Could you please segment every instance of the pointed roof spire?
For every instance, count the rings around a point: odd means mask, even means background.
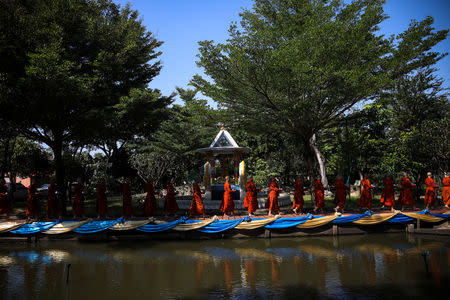
[[[197,151],[201,152],[205,152],[210,151],[221,153],[231,153],[235,151],[241,151],[245,152],[249,150],[248,149],[244,147],[239,147],[239,146],[231,135],[225,128],[224,123],[221,123],[221,128],[219,132],[208,148],[202,148]]]

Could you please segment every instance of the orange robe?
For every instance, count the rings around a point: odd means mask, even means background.
[[[387,206],[391,206],[391,207],[395,206],[394,186],[393,179],[388,177],[384,179],[384,189],[381,196],[380,202]]]
[[[9,198],[7,194],[7,188],[5,185],[1,185],[0,188],[0,214],[7,214],[9,215],[12,209],[11,206],[11,202],[10,204]]]
[[[364,179],[361,181],[362,189],[360,199],[359,198],[358,205],[359,207],[371,209],[372,207],[372,197],[371,190],[373,187],[371,184],[369,179]]]
[[[101,217],[106,217],[106,216],[108,212],[107,204],[106,189],[106,185],[102,183],[99,183],[97,187],[97,214]]]
[[[224,193],[222,202],[220,206],[219,210],[225,213],[230,213],[234,212],[234,202],[232,198],[232,190],[228,181],[224,183]]]
[[[294,197],[293,200],[293,209],[297,209],[301,210],[303,209],[304,201],[303,197],[304,193],[304,189],[302,183],[300,179],[297,179],[295,183]]]
[[[244,200],[244,208],[247,208],[249,213],[251,213],[255,212],[258,208],[257,196],[258,188],[257,190],[253,181],[248,181],[246,187],[246,192]]]
[[[446,205],[450,205],[450,176],[449,178],[448,176],[444,178],[442,182],[443,183],[442,198],[445,206]]]
[[[164,207],[164,211],[167,213],[176,213],[179,209],[179,208],[175,199],[175,190],[172,183],[169,183],[168,187],[167,185],[167,190]]]
[[[56,217],[59,215],[60,211],[60,207],[58,199],[56,193],[55,186],[53,183],[48,186],[48,196],[46,209],[46,213],[48,218]]]
[[[315,199],[316,207],[318,208],[322,208],[325,206],[324,199],[324,188],[322,184],[321,180],[316,180],[314,181],[315,193]]]
[[[281,189],[279,189],[275,181],[272,181],[270,184],[270,190],[265,206],[265,208],[268,208],[270,212],[276,211],[278,212],[279,210],[278,199],[279,191],[280,193]]]
[[[130,185],[128,183],[124,183],[123,186],[123,208],[122,213],[124,217],[131,217],[133,214],[132,200],[131,189]]]
[[[34,184],[30,184],[28,188],[28,193],[26,205],[26,215],[27,217],[31,217],[38,216],[40,212],[39,194],[37,192],[36,188]]]
[[[190,209],[190,214],[193,215],[200,214],[198,215],[203,215],[205,212],[200,188],[197,182],[195,182],[193,186],[193,195],[191,204]]]
[[[151,216],[156,214],[157,212],[157,206],[154,187],[152,182],[148,182],[146,185],[146,192],[147,192],[144,204],[144,216]]]
[[[84,215],[84,197],[83,192],[84,186],[78,183],[74,185],[75,198],[73,204],[73,215],[76,216],[80,216]]]
[[[399,197],[399,204],[403,206],[413,206],[414,204],[414,199],[412,194],[411,189],[417,185],[411,183],[410,179],[406,177],[401,179],[401,189]]]
[[[436,188],[438,187],[435,183],[434,179],[430,177],[427,177],[425,180],[426,189],[424,202],[426,206],[427,205],[434,205],[436,196],[435,189]]]
[[[336,190],[335,193],[334,202],[337,206],[341,208],[341,209],[344,208],[346,200],[346,195],[347,195],[346,191],[350,189],[345,185],[345,184],[342,179],[337,179],[334,185],[335,185]]]

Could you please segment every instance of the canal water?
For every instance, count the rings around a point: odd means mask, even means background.
[[[72,241],[39,241],[35,243],[0,241],[0,299],[74,299],[80,300],[97,299],[350,299],[401,299],[410,298],[437,299],[438,295],[448,299],[450,282],[450,237],[426,236],[399,234],[373,234],[365,235],[330,237],[226,240],[182,241],[150,241],[135,240],[100,243]]]

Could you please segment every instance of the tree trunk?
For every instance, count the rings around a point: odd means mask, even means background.
[[[62,156],[62,151],[63,145],[62,141],[56,140],[50,146],[52,150],[54,155],[55,169],[55,174],[58,191],[58,195],[61,203],[62,215],[67,215],[67,198],[66,191],[64,166]]]
[[[318,147],[315,134],[314,133],[312,137],[310,140],[311,147],[312,147],[316,156],[320,169],[320,174],[322,178],[322,180],[321,180],[324,187],[324,189],[329,189],[329,186],[328,181],[326,175],[326,171],[323,157]]]
[[[11,138],[7,137],[5,139],[4,149],[4,153],[2,166],[1,173],[2,178],[4,178],[6,175],[8,167],[8,159],[10,150],[9,149],[10,143],[10,139]]]
[[[310,145],[309,138],[305,139],[303,139],[304,153],[304,157],[307,164],[308,174],[308,176],[310,181],[310,185],[311,203],[313,207],[315,207],[315,203],[314,184],[314,179],[315,175],[314,168],[314,163],[313,156]]]

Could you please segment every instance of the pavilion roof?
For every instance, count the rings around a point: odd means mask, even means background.
[[[245,147],[239,147],[239,146],[229,132],[222,126],[221,129],[212,142],[208,148],[201,148],[197,150],[202,153],[209,152],[224,154],[232,153],[240,151],[241,152],[247,152],[249,149]]]

